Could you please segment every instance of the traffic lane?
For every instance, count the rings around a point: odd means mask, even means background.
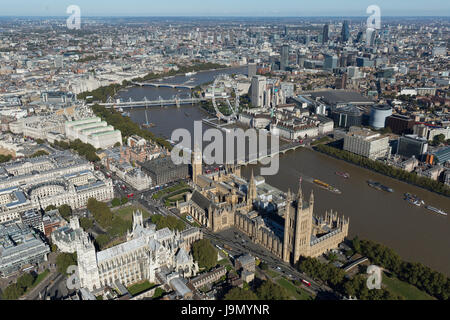
[[[245,244],[230,238],[230,236],[226,237],[203,230],[205,231],[203,232],[220,243],[225,243],[227,244],[241,254],[246,253],[251,253],[256,256],[262,259],[271,267],[275,269],[279,267],[283,273],[287,275],[292,274],[292,276],[296,277],[300,280],[304,279],[305,280],[311,283],[311,287],[316,291],[333,291],[329,287],[322,285],[322,286],[318,284],[312,279],[303,273],[300,272],[291,266],[280,260],[268,251],[257,244],[255,244],[249,240],[246,240]],[[234,234],[238,234],[242,237],[249,239],[246,235],[242,234],[239,232],[233,231]]]

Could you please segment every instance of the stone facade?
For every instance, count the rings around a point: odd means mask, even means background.
[[[87,234],[83,234],[78,241],[77,249],[79,270],[81,286],[92,291],[107,286],[113,286],[117,281],[126,286],[145,280],[152,282],[157,282],[156,273],[163,269],[171,270],[185,277],[195,276],[198,271],[198,265],[194,262],[193,258],[185,249],[185,241],[182,233],[172,231],[166,228],[157,231],[155,225],[144,226],[141,212],[136,212],[133,216],[133,230],[128,234],[126,242],[105,250],[96,252],[94,245]],[[192,233],[186,233],[188,239],[192,238]]]

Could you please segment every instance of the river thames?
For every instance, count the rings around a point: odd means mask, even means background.
[[[425,190],[330,157],[308,149],[303,148],[280,156],[280,169],[278,175],[265,177],[268,183],[284,191],[290,189],[297,192],[299,177],[303,177],[303,192],[308,196],[313,189],[315,196],[315,215],[324,215],[325,211],[331,209],[350,218],[349,238],[357,235],[361,238],[376,241],[391,247],[405,260],[421,263],[450,276],[450,222],[449,217],[438,215],[422,207],[416,207],[403,200],[403,194],[407,192],[417,195],[428,204],[450,213],[450,199]],[[180,108],[172,107],[165,108],[154,107],[147,109],[147,118],[157,126],[149,130],[157,135],[170,139],[172,133],[175,129],[184,128],[193,133],[194,123],[208,116],[199,106],[184,106]],[[145,97],[149,99],[158,97],[169,98],[175,95],[189,95],[189,90],[183,90],[164,88],[136,87],[119,93],[122,100],[139,100]],[[310,182],[311,178],[320,179],[340,189],[342,194],[338,195],[320,188]],[[212,81],[215,75],[224,71],[198,73],[190,83],[194,85]],[[145,109],[134,109],[130,112],[131,120],[142,125],[146,120]],[[367,180],[375,180],[394,189],[394,193],[379,191],[368,186]],[[243,169],[243,175],[248,178],[253,170],[258,174],[259,166],[249,166]],[[189,78],[181,76],[162,81],[180,84],[186,82]],[[351,178],[347,180],[335,174],[336,171],[348,172]],[[245,68],[225,70],[226,73],[245,73]]]

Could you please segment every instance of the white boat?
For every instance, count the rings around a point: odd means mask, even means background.
[[[447,213],[440,209],[435,208],[431,206],[426,206],[427,209],[434,212],[442,215],[447,216]]]
[[[185,75],[186,77],[190,77],[197,74],[197,72],[193,72],[195,71],[187,73]]]

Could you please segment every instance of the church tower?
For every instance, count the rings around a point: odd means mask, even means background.
[[[192,164],[192,177],[194,184],[197,184],[198,179],[197,181],[198,176],[203,174],[202,167],[203,160],[202,157],[202,153],[201,149],[198,144],[196,144],[192,153],[191,166]]]
[[[78,269],[80,284],[82,288],[86,288],[92,291],[100,288],[100,281],[98,268],[97,261],[97,257],[95,247],[92,241],[87,233],[83,233],[81,238],[81,242],[77,246],[77,255]]]
[[[254,173],[252,169],[252,172],[250,180],[248,187],[247,194],[247,205],[250,209],[253,205],[253,203],[256,199],[257,201],[257,194],[256,183],[254,177]]]
[[[309,203],[304,201],[301,183],[295,201],[289,189],[286,203],[284,237],[283,250],[283,260],[288,263],[290,262],[295,264],[299,260],[300,256],[308,256],[310,249],[310,243],[312,231],[313,214],[314,196],[312,192]]]
[[[292,206],[293,205],[292,200],[292,196],[290,188],[287,194],[285,212],[284,218],[285,220],[284,229],[283,252],[283,260],[289,263],[291,260],[291,253],[293,245],[294,235],[294,229],[293,231],[294,223],[294,219],[293,214],[295,213]]]

